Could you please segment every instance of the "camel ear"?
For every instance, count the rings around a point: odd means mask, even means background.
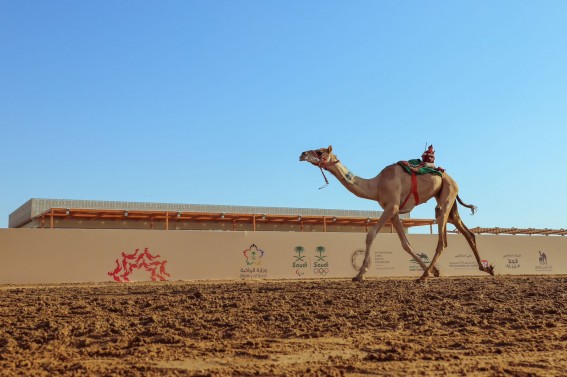
[[[328,150],[329,153],[333,152],[332,151],[332,147],[333,146],[329,145]]]

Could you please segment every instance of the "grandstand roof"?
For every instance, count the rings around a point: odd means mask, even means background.
[[[480,234],[508,235],[559,235],[563,236],[567,235],[567,229],[551,229],[545,228],[541,229],[535,228],[506,228],[494,227],[490,228],[477,227],[470,229],[473,233]]]
[[[381,215],[382,211],[372,211],[329,209],[216,205],[132,202],[50,199],[34,199],[28,201],[10,215],[9,224],[10,228],[29,227],[53,228],[58,227],[101,227],[128,228],[135,224],[138,228],[181,229],[262,230],[308,230],[364,231],[374,224]],[[412,219],[407,215],[401,215],[404,227],[432,225],[435,220],[427,219]],[[201,228],[195,228],[196,223],[201,224]],[[191,223],[193,227],[187,227],[187,223]]]

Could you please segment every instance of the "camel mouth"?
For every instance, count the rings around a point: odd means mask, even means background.
[[[316,165],[319,161],[319,159],[313,156],[307,152],[303,152],[300,156],[299,159],[300,163],[301,161],[305,161]]]

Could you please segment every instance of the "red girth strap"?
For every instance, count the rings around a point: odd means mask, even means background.
[[[419,204],[419,196],[417,190],[417,175],[412,170],[411,175],[411,189],[404,201],[400,207],[400,210],[404,207],[408,200],[411,194],[413,193],[414,198],[415,202],[415,206]]]

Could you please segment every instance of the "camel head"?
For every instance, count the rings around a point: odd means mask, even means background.
[[[301,154],[299,158],[300,161],[306,161],[320,168],[325,168],[331,165],[333,165],[340,161],[338,159],[332,152],[332,145],[327,148],[321,148],[319,149],[306,151]]]

